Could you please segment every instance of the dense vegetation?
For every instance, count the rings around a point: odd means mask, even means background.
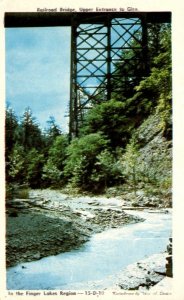
[[[26,185],[32,188],[56,187],[71,186],[83,191],[103,192],[107,187],[120,186],[130,187],[135,193],[137,189],[143,187],[152,192],[162,193],[171,187],[171,141],[172,135],[171,102],[171,32],[169,25],[157,25],[149,27],[149,63],[150,71],[148,76],[140,80],[136,70],[134,70],[135,84],[130,86],[127,94],[114,92],[111,100],[93,105],[92,109],[86,114],[84,122],[80,129],[79,136],[68,143],[68,136],[62,132],[52,117],[48,122],[49,128],[43,132],[34,118],[30,109],[27,107],[22,118],[18,118],[11,107],[7,107],[6,114],[6,174],[7,188],[17,185]],[[122,54],[123,58],[132,57],[131,50]],[[116,66],[116,72],[122,72],[122,66],[120,61]],[[114,82],[114,86],[123,84],[123,72],[122,81]]]

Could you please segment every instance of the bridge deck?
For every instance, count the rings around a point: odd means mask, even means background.
[[[93,24],[97,24],[106,22],[107,17],[111,19],[116,18],[140,18],[144,17],[148,23],[171,23],[171,12],[113,12],[109,13],[105,12],[96,12],[84,13],[76,12],[72,13],[58,12],[20,12],[22,13],[16,12],[6,12],[5,14],[4,23],[5,27],[9,28],[14,27],[37,27],[60,26],[72,26],[73,22],[78,23],[84,23],[92,21]]]

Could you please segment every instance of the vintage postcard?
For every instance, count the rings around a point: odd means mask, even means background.
[[[133,299],[139,297],[147,299],[183,299],[184,295],[182,288],[183,249],[182,186],[183,175],[182,136],[183,132],[182,77],[182,9],[178,3],[163,3],[147,1],[95,1],[91,2],[79,1],[32,1],[28,4],[17,1],[1,1],[2,63],[1,74],[3,86],[1,105],[1,137],[2,193],[1,210],[2,217],[1,234],[2,238],[1,253],[1,290],[0,299],[60,299],[64,298],[77,299],[97,298],[102,299]]]

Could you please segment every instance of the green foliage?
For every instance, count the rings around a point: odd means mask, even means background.
[[[6,137],[5,135],[6,141],[5,139],[6,147],[6,160],[8,160],[8,158],[16,142],[18,135],[18,120],[13,110],[9,105],[6,110],[5,128],[6,132]]]
[[[85,135],[93,133],[98,132],[102,133],[110,142],[110,146],[115,149],[118,145],[119,146],[125,145],[130,136],[130,132],[133,127],[134,120],[127,119],[125,108],[125,104],[122,102],[113,99],[106,102],[103,102],[95,106],[89,112],[86,116],[85,121],[84,119],[84,124],[81,130],[81,135]]]
[[[57,125],[53,116],[50,116],[49,120],[47,122],[49,126],[49,127],[45,132],[45,143],[47,147],[47,148],[51,147],[54,142],[56,138],[62,134],[61,130],[58,125]]]
[[[44,162],[44,158],[43,154],[40,154],[37,149],[33,148],[27,153],[25,161],[26,175],[26,181],[30,186],[31,187],[35,188],[36,187],[40,187],[41,183],[41,179],[43,166]]]
[[[43,180],[45,185],[48,186],[50,185],[57,186],[61,183],[61,175],[62,173],[53,162],[51,159],[48,159],[46,163],[43,168],[42,177]]]
[[[112,97],[120,101],[125,101],[129,98],[133,96],[134,90],[134,86],[138,85],[140,80],[141,79],[143,75],[144,65],[142,61],[141,36],[141,32],[136,32],[138,33],[134,33],[135,38],[132,38],[129,42],[127,46],[131,48],[127,49],[123,49],[122,51],[120,60],[113,64],[115,68],[114,73],[115,76],[112,83]]]
[[[142,169],[141,172],[141,177],[142,181],[146,183],[146,182],[151,184],[153,186],[157,187],[158,190],[161,191],[166,189],[170,187],[172,175],[172,167],[171,150],[168,146],[166,141],[161,142],[163,143],[158,143],[154,144],[150,150],[149,148],[149,156],[145,148],[140,158],[140,165]]]
[[[33,117],[31,109],[28,106],[25,111],[23,115],[22,120],[20,126],[20,142],[27,152],[28,149],[28,151],[33,147],[41,150],[43,147],[44,146],[43,143],[42,133],[40,129],[38,124],[36,122],[35,118]]]
[[[105,149],[101,153],[97,155],[92,174],[91,175],[91,181],[95,183],[100,188],[102,187],[107,188],[107,186],[117,183],[119,184],[119,183],[123,181],[122,171],[118,162],[115,157],[109,150]]]
[[[172,169],[172,158],[170,145],[162,136],[157,135],[157,138],[139,150],[138,142],[134,139],[127,145],[125,153],[122,155],[120,155],[119,162],[122,168],[122,173],[128,184],[133,187],[134,192],[136,196],[136,191],[140,186],[144,186],[145,190],[151,190],[159,194],[165,191],[171,187]]]
[[[159,124],[160,128],[165,135],[169,138],[171,137],[171,109],[172,111],[171,104],[172,93],[171,90],[172,86],[171,71],[171,49],[170,28],[167,27],[163,32],[162,38],[160,42],[161,48],[161,53],[153,59],[154,65],[151,70],[150,76],[141,81],[139,85],[135,88],[136,94],[132,97],[131,101],[139,104],[141,111],[145,111],[145,103],[150,103],[150,109],[148,109],[148,113],[152,112],[154,107],[159,114],[161,119]]]
[[[63,177],[63,172],[64,164],[66,157],[66,151],[68,144],[68,140],[66,136],[62,135],[59,136],[58,135],[49,150],[48,157],[48,158],[43,168],[43,172],[42,177],[43,180],[46,185],[56,185],[54,186],[61,184],[64,178]]]
[[[165,51],[165,49],[163,49],[163,40],[169,31],[169,38],[171,41],[170,30],[170,24],[162,23],[164,24],[151,24],[151,22],[148,26],[148,54],[149,66],[150,68],[154,67],[155,63],[155,58]]]
[[[130,126],[130,136],[132,133],[132,129],[137,127],[152,113],[156,110],[156,111],[160,113],[161,119],[159,126],[165,136],[171,139],[171,61],[171,30],[169,25],[165,24],[153,24],[155,25],[148,24],[148,64],[150,69],[150,73],[146,75],[140,63],[135,62],[141,62],[141,55],[139,37],[133,40],[131,45],[132,49],[125,50],[122,54],[121,60],[115,64],[115,72],[118,76],[118,79],[113,81],[113,98],[124,103],[124,116]],[[127,87],[124,86],[125,81],[129,82]],[[139,36],[140,32],[137,33]]]
[[[117,100],[125,102],[130,98],[134,96],[135,92],[134,88],[135,88],[146,75],[147,77],[150,68],[154,67],[155,63],[154,61],[157,56],[165,51],[163,48],[162,41],[170,27],[166,24],[148,24],[147,48],[143,55],[142,50],[142,30],[137,30],[136,32],[132,32],[132,38],[128,41],[127,45],[128,49],[123,49],[119,61],[114,63],[114,75],[117,76],[113,79],[112,86],[112,97]],[[148,58],[146,60],[144,55]]]
[[[93,173],[94,168],[97,161],[97,157],[108,145],[108,140],[103,137],[100,133],[92,133],[83,137],[74,139],[68,147],[67,150],[67,155],[66,164],[64,170],[64,174],[67,178],[71,180],[74,185],[82,187],[83,189],[87,189],[91,187],[94,182],[93,177],[90,177]]]
[[[6,177],[7,181],[14,182],[22,183],[24,181],[25,167],[25,160],[24,155],[25,157],[24,149],[21,145],[17,144],[15,144],[10,155],[9,154],[6,170]]]
[[[132,184],[135,195],[136,195],[136,192],[139,179],[140,181],[139,174],[139,168],[140,168],[138,160],[140,153],[139,155],[139,150],[135,140],[132,139],[129,144],[127,144],[125,152],[120,160],[120,163],[122,168],[122,172],[126,180],[129,184]]]
[[[68,145],[68,140],[67,136],[63,135],[59,135],[61,136],[57,136],[55,140],[49,150],[49,158],[57,167],[57,168],[62,170],[64,165],[64,161],[66,157],[66,149]]]

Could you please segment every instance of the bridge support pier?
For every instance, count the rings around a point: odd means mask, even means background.
[[[89,109],[96,103],[104,101],[110,100],[114,93],[119,93],[122,100],[130,96],[130,86],[136,85],[148,72],[148,62],[147,27],[147,23],[145,17],[137,18],[113,18],[111,15],[107,14],[98,21],[98,17],[83,19],[73,20],[71,36],[71,77],[70,100],[70,140],[78,136],[80,125],[82,124],[85,113]],[[121,71],[118,72],[118,64],[121,64]]]

